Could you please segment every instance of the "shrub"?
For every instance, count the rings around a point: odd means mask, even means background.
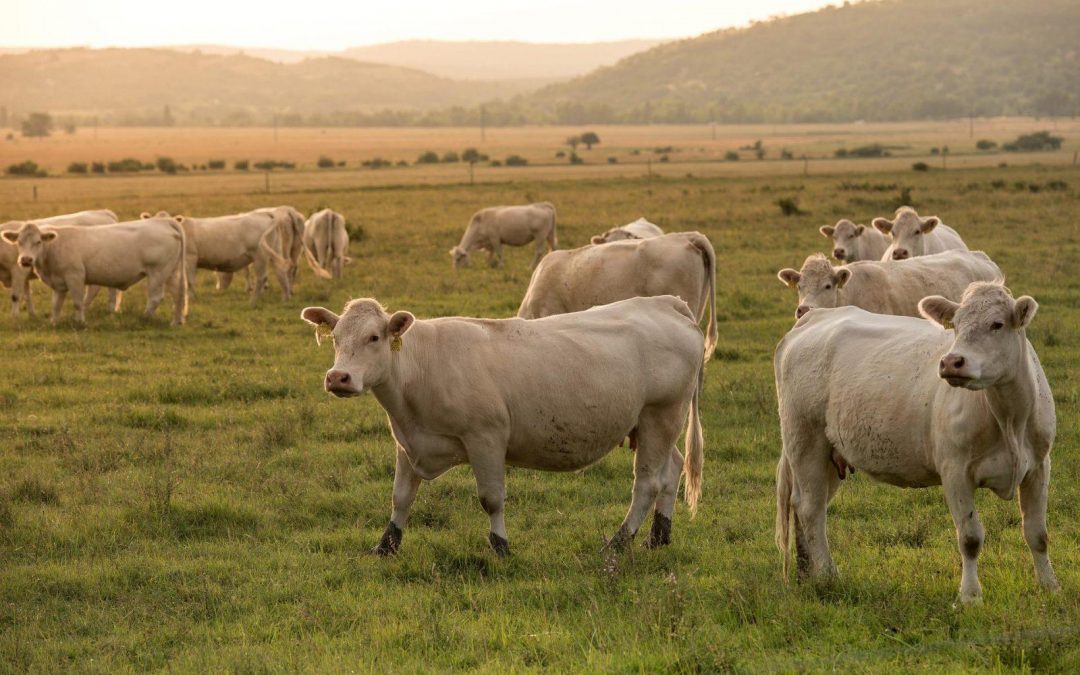
[[[438,154],[433,151],[428,151],[421,154],[416,161],[417,164],[434,164],[439,162],[439,158]]]
[[[266,171],[272,170],[276,168],[293,169],[296,167],[295,162],[291,162],[272,160],[262,160],[264,161],[255,162],[252,166],[256,169]]]
[[[22,176],[37,176],[42,177],[46,175],[46,171],[40,167],[34,162],[30,160],[26,160],[20,163],[9,165],[6,170],[7,174]]]
[[[441,161],[445,163],[456,163],[460,161],[460,158],[457,152],[453,151],[447,151],[443,156]]]
[[[226,165],[225,160],[209,160],[206,166],[211,170],[220,170],[225,169]]]
[[[53,121],[51,117],[48,113],[36,112],[32,112],[25,121],[22,122],[21,131],[23,136],[30,137],[45,137],[49,136],[53,128]]]
[[[345,167],[346,165],[346,161],[342,160],[337,162],[337,167]]]
[[[1060,149],[1064,139],[1059,136],[1052,136],[1049,131],[1040,131],[1029,134],[1020,135],[1015,141],[1003,144],[1002,147],[1005,151],[1014,152],[1047,151]]]
[[[669,146],[657,147],[653,150],[654,154],[664,154],[673,152],[674,150],[673,146]]]
[[[738,152],[733,150],[730,150],[725,153],[724,158],[725,161],[736,161],[740,159]]]
[[[659,161],[659,162],[664,163],[668,163],[670,160],[669,156],[666,154],[660,156]]]
[[[783,197],[785,198],[780,198],[775,202],[784,216],[802,215],[804,212],[799,208],[797,199],[792,197]]]
[[[783,160],[790,160],[794,159],[793,153],[789,150],[785,148],[781,150],[780,157]]]
[[[159,157],[156,161],[156,166],[161,172],[169,174],[176,174],[179,168],[176,162],[171,157]]]
[[[930,150],[930,154],[934,156],[936,156],[940,154],[940,149],[937,147],[932,147]]]
[[[84,162],[72,162],[67,168],[67,173],[78,174],[86,174],[88,171],[88,164]]]
[[[409,163],[405,160],[399,160],[396,164],[396,166],[401,167],[407,167]]]
[[[915,171],[925,172],[929,170],[930,167],[927,163],[919,161],[920,162],[916,162],[912,165],[912,169]]]
[[[370,160],[366,160],[362,162],[362,166],[374,169],[379,169],[392,166],[392,162],[381,157],[377,157]]]
[[[503,163],[499,160],[491,160],[490,165],[492,167],[501,167]]]
[[[335,162],[332,158],[325,156],[320,156],[318,159],[316,164],[318,168],[322,169],[331,168],[335,167]]]
[[[601,143],[599,136],[592,131],[583,133],[580,137],[580,142],[586,145],[587,150],[591,150],[592,146]]]
[[[529,163],[527,159],[515,154],[510,156],[506,158],[505,162],[506,166],[525,166]]]
[[[881,144],[876,143],[854,148],[848,151],[847,156],[864,158],[869,157],[886,157],[890,155],[887,149]]]
[[[987,139],[981,139],[976,142],[976,149],[982,151],[988,151],[997,148],[997,142]]]
[[[555,153],[555,158],[562,158],[566,157],[566,153],[567,152],[560,150]]]
[[[584,159],[577,155],[576,152],[571,152],[569,156],[569,164],[574,165],[584,164]]]
[[[118,173],[141,172],[146,166],[142,161],[134,158],[124,158],[120,160],[107,162],[107,168],[110,173]],[[150,165],[151,170],[154,165]]]
[[[240,171],[245,171],[249,170],[250,162],[246,160],[238,160],[234,162],[234,169]]]
[[[614,156],[611,156],[607,158],[607,162],[610,164],[617,164],[618,162],[618,158]]]
[[[104,174],[106,171],[106,167],[105,163],[101,162],[91,162],[91,172],[98,174]]]
[[[489,159],[488,155],[480,153],[476,148],[466,148],[461,155],[461,160],[470,164],[474,164],[481,161],[486,161]]]

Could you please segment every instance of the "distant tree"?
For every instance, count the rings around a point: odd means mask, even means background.
[[[981,151],[989,151],[994,149],[997,147],[997,143],[995,141],[986,139],[981,139],[976,142],[976,148]]]
[[[927,163],[919,161],[921,162],[916,162],[911,166],[914,171],[924,172],[929,171],[929,166]]]
[[[221,170],[225,168],[226,164],[225,160],[212,160],[214,159],[208,161],[207,166],[210,170]]]
[[[91,162],[91,172],[98,174],[104,174],[106,170],[106,166],[104,162]]]
[[[571,136],[566,139],[565,144],[569,145],[574,151],[582,142],[581,136]]]
[[[249,170],[250,163],[249,160],[238,160],[234,162],[234,169],[240,171],[245,171]]]
[[[449,151],[444,154],[442,158],[442,162],[447,163],[456,163],[460,161],[460,157],[457,152],[453,151]]]
[[[34,112],[22,123],[22,135],[26,137],[48,137],[53,129],[53,122],[51,117],[48,113]]]
[[[156,166],[161,173],[166,173],[171,175],[176,174],[179,169],[178,164],[171,157],[158,157],[156,161]]]
[[[416,163],[421,164],[434,164],[439,162],[439,156],[436,152],[432,151],[426,151],[420,155],[416,161]]]
[[[601,143],[599,136],[595,133],[590,131],[583,133],[580,137],[580,142],[586,145],[586,150],[591,150],[592,146]]]
[[[505,163],[506,166],[525,166],[528,164],[528,160],[518,155],[514,154],[506,158]]]
[[[27,160],[20,163],[9,165],[6,170],[9,175],[28,176],[40,176],[42,177],[46,175],[46,171],[40,167],[35,162]]]
[[[738,161],[740,157],[737,151],[730,150],[725,153],[724,158],[727,161]]]
[[[762,140],[758,139],[751,147],[755,155],[758,160],[763,160],[766,153]]]
[[[79,174],[86,174],[88,170],[88,165],[84,162],[73,162],[68,166],[67,171],[68,173]]]
[[[335,162],[332,158],[325,156],[320,156],[317,161],[317,167],[321,169],[332,168],[335,166]]]

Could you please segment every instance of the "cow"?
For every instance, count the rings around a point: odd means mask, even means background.
[[[628,224],[610,229],[600,235],[596,235],[591,238],[591,244],[599,244],[630,239],[641,239],[661,236],[665,233],[661,228],[642,217]]]
[[[798,578],[836,575],[826,536],[826,508],[849,467],[876,480],[901,487],[941,486],[956,529],[963,567],[958,599],[962,605],[982,600],[976,560],[985,536],[974,502],[976,488],[984,486],[1008,501],[1019,491],[1023,535],[1033,559],[1037,581],[1048,590],[1059,587],[1047,554],[1046,510],[1051,448],[1055,435],[1056,420],[1053,396],[1038,358],[1025,333],[1038,307],[1028,295],[1016,299],[999,283],[976,282],[967,288],[959,303],[940,296],[925,297],[918,305],[926,320],[873,314],[851,307],[810,312],[778,343],[774,364],[783,447],[777,470],[776,542],[783,554],[785,580],[788,574],[790,527],[794,517]]]
[[[180,224],[168,218],[156,218],[87,228],[70,226],[42,227],[32,222],[15,231],[3,231],[2,238],[9,244],[17,247],[20,265],[31,267],[42,281],[52,289],[52,323],[57,323],[66,294],[71,293],[78,322],[85,323],[85,289],[89,285],[125,290],[146,276],[148,285],[145,317],[153,316],[168,287],[173,297],[173,325],[183,325],[187,312],[187,282],[185,265],[186,237]]]
[[[449,252],[455,268],[469,265],[470,255],[474,250],[483,249],[488,251],[488,262],[491,267],[503,266],[502,245],[523,246],[532,241],[536,241],[536,252],[530,267],[535,268],[547,250],[554,251],[557,247],[555,207],[549,201],[521,206],[501,206],[482,209],[474,214],[458,245],[454,246]]]
[[[891,237],[874,228],[868,228],[862,224],[856,224],[847,219],[842,219],[832,226],[822,226],[819,230],[822,235],[832,240],[833,244],[833,257],[842,262],[849,263],[864,260],[876,261],[881,260],[891,241]]]
[[[399,549],[406,520],[421,480],[432,480],[456,465],[469,464],[476,478],[479,501],[490,520],[489,544],[500,557],[510,553],[504,518],[504,480],[507,465],[550,471],[578,471],[600,460],[629,434],[637,441],[631,507],[608,547],[619,550],[629,544],[651,509],[655,507],[648,547],[670,544],[671,520],[682,472],[686,474],[685,498],[693,513],[700,497],[703,454],[699,401],[703,378],[703,336],[687,304],[673,295],[631,299],[576,313],[534,320],[512,319],[492,320],[455,317],[421,320],[405,310],[388,314],[375,299],[351,300],[340,316],[322,307],[307,307],[300,316],[319,331],[332,331],[336,361],[323,380],[326,391],[341,398],[370,391],[386,412],[397,448],[391,519],[374,553],[388,556]],[[683,422],[687,428],[685,461],[675,447]]]
[[[282,257],[289,261],[289,271],[290,289],[294,286],[298,271],[298,264],[302,249],[301,239],[304,227],[304,217],[298,210],[291,206],[257,208],[251,213],[268,213],[273,216],[278,231],[272,238],[272,244]],[[233,278],[233,272],[215,271],[217,290],[228,290]],[[246,290],[252,291],[251,269],[248,265],[244,270],[246,281]],[[262,290],[266,290],[267,286],[265,280]]]
[[[892,221],[883,217],[876,217],[872,222],[873,226],[883,234],[891,235],[891,242],[883,254],[881,260],[900,260],[952,250],[968,251],[968,248],[960,236],[954,229],[943,224],[937,216],[921,217],[910,206],[903,206],[896,211]]]
[[[255,282],[249,289],[256,300],[266,287],[267,265],[272,266],[280,284],[284,299],[291,297],[290,262],[283,254],[282,233],[275,215],[269,211],[253,212],[206,218],[196,218],[180,215],[170,217],[183,226],[187,239],[187,276],[190,295],[195,296],[194,288],[196,268],[229,273],[224,284],[218,279],[219,288],[226,288],[231,280],[231,274],[245,269],[249,265],[255,265]],[[169,216],[168,212],[160,211],[155,217]],[[151,218],[150,214],[142,213],[144,219]]]
[[[601,245],[592,244],[576,249],[555,251],[544,258],[533,274],[517,315],[521,318],[532,319],[578,311],[637,296],[676,295],[686,301],[698,321],[704,319],[707,305],[709,312],[705,358],[710,359],[718,339],[715,299],[716,259],[714,249],[706,236],[696,232],[669,234],[651,238],[623,240]]]
[[[344,216],[327,208],[312,214],[305,224],[302,239],[304,254],[310,266],[317,276],[326,279],[341,279],[343,266],[348,260],[349,237]]]
[[[18,319],[20,305],[24,299],[28,314],[31,318],[35,314],[29,283],[35,276],[32,269],[17,264],[17,251],[16,247],[0,246],[0,282],[12,289],[12,319]],[[83,211],[32,220],[40,226],[49,225],[90,226],[115,223],[119,220],[113,211],[105,209]],[[0,232],[9,231],[18,232],[27,221],[13,220],[0,225]],[[114,289],[109,290],[109,306],[114,311],[119,311],[120,293]],[[97,287],[93,287],[88,290],[87,305],[97,293]]]
[[[787,267],[777,274],[781,282],[798,292],[798,304],[795,314],[797,320],[813,309],[853,305],[875,313],[910,316],[919,316],[918,303],[926,295],[939,294],[957,300],[970,283],[976,281],[992,281],[1003,277],[1000,269],[981,251],[950,251],[942,253],[891,262],[877,261],[861,261],[838,267],[833,267],[821,253],[806,258],[800,272]]]

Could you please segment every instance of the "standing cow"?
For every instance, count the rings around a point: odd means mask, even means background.
[[[833,226],[822,226],[819,230],[822,235],[833,241],[833,255],[838,261],[849,263],[864,260],[877,261],[882,259],[891,242],[891,237],[874,228],[868,228],[862,224],[856,224],[847,219],[841,219]]]
[[[0,282],[12,289],[12,318],[17,319],[21,302],[25,300],[28,316],[35,316],[29,284],[34,275],[32,268],[17,264],[17,251],[15,247],[0,246]],[[93,226],[118,222],[117,214],[107,209],[89,210],[32,220],[39,226]],[[0,232],[20,230],[27,221],[15,220],[0,225]],[[109,290],[109,305],[112,311],[119,311],[120,293],[114,289]],[[97,293],[97,287],[93,287],[88,290],[87,305]]]
[[[16,232],[3,232],[3,239],[18,248],[19,264],[32,268],[41,280],[53,290],[52,307],[52,322],[57,323],[66,294],[71,293],[78,322],[85,323],[85,289],[90,285],[125,290],[145,277],[148,285],[145,315],[150,318],[154,314],[168,287],[173,297],[173,325],[184,324],[187,311],[187,282],[185,261],[186,237],[180,224],[169,218],[156,218],[87,228],[66,226],[44,228],[29,222]]]
[[[519,319],[490,320],[455,317],[420,321],[404,310],[390,315],[372,299],[351,300],[341,316],[321,307],[304,308],[301,317],[321,330],[332,329],[336,363],[325,375],[324,389],[341,398],[370,391],[387,413],[397,448],[392,517],[375,552],[383,555],[396,552],[421,480],[432,480],[456,465],[469,464],[476,478],[479,501],[490,519],[489,543],[499,556],[510,553],[504,520],[505,474],[507,465],[552,471],[576,471],[599,461],[629,434],[637,440],[631,506],[610,546],[628,545],[651,509],[656,507],[648,546],[668,545],[673,511],[682,472],[686,472],[686,500],[693,512],[700,494],[703,448],[698,406],[703,374],[703,337],[688,306],[675,296],[631,299],[582,312],[530,321]],[[687,442],[685,463],[675,445],[685,422]]]
[[[313,214],[305,223],[302,240],[305,258],[317,276],[327,279],[341,279],[343,266],[348,260],[349,237],[344,216],[327,208]]]
[[[670,234],[646,239],[629,239],[602,245],[588,245],[577,249],[556,251],[544,258],[533,274],[518,312],[518,317],[531,319],[579,311],[633,297],[664,295],[675,295],[686,301],[698,322],[704,319],[707,305],[710,317],[707,328],[706,359],[711,358],[718,336],[715,302],[716,256],[708,237],[696,232]]]
[[[277,232],[271,237],[271,245],[278,251],[279,255],[288,261],[288,273],[290,285],[290,294],[298,273],[298,264],[302,251],[302,239],[304,227],[304,217],[298,210],[291,206],[257,208],[250,213],[266,213],[272,215]],[[233,278],[234,272],[215,271],[217,290],[228,290]],[[251,265],[244,268],[247,291],[252,292]],[[260,292],[266,290],[267,284],[265,280]]]
[[[523,246],[531,242],[536,241],[536,252],[530,267],[535,268],[547,250],[554,251],[557,247],[555,207],[549,201],[522,206],[503,206],[486,208],[474,213],[459,244],[449,250],[455,269],[468,265],[471,253],[478,249],[488,250],[488,264],[493,267],[502,266],[502,245]]]
[[[1023,534],[1032,555],[1038,583],[1051,590],[1059,586],[1047,554],[1046,512],[1051,450],[1056,428],[1054,399],[1034,348],[1024,334],[1038,307],[1027,295],[1014,300],[1000,283],[974,283],[957,303],[936,295],[921,300],[920,309],[928,320],[871,314],[854,307],[816,311],[801,319],[777,346],[774,363],[783,448],[777,471],[776,540],[788,568],[790,527],[793,515],[799,578],[835,575],[826,533],[826,508],[848,469],[861,471],[877,480],[901,487],[943,486],[945,500],[953,519],[963,563],[959,599],[964,605],[982,599],[976,564],[985,533],[975,509],[975,489],[983,486],[1009,501],[1019,492]]]
[[[950,251],[943,253],[892,262],[876,261],[862,261],[834,268],[821,253],[807,258],[799,272],[789,267],[778,272],[778,279],[798,293],[797,319],[813,309],[853,305],[871,312],[896,315],[919,316],[918,303],[926,295],[939,294],[957,300],[970,283],[977,281],[991,281],[1003,278],[1000,269],[981,251]]]
[[[891,236],[891,242],[883,254],[881,260],[903,260],[914,257],[934,254],[950,250],[969,250],[960,236],[953,228],[944,225],[937,216],[920,217],[912,207],[904,206],[897,210],[892,220],[881,217],[875,218],[872,222],[874,227],[882,233]]]
[[[593,236],[590,241],[593,244],[600,244],[629,239],[642,239],[661,236],[665,233],[661,228],[642,217],[628,224],[610,229],[602,234]]]

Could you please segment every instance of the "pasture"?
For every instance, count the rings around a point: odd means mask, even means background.
[[[285,203],[308,213],[327,205],[364,231],[340,284],[321,282],[303,267],[295,299],[283,302],[275,288],[254,306],[238,285],[219,293],[203,270],[186,328],[139,319],[144,290],[128,292],[122,316],[108,316],[99,299],[88,313],[88,326],[0,318],[5,357],[0,462],[0,671],[45,671],[522,670],[589,671],[1064,670],[1080,667],[1080,176],[1071,166],[986,168],[913,173],[908,159],[896,167],[833,166],[828,174],[765,176],[640,175],[518,173],[499,183],[377,186],[310,171],[265,195],[260,177],[90,178],[40,180],[39,202],[29,201],[29,181],[0,181],[4,217],[108,206],[126,220],[145,210],[204,215]],[[339,311],[348,298],[368,296],[421,316],[513,316],[529,281],[529,249],[507,249],[504,270],[475,264],[454,274],[447,252],[480,206],[538,200],[557,204],[560,247],[582,246],[595,233],[644,215],[669,231],[700,230],[717,248],[720,344],[708,368],[702,406],[706,447],[703,499],[696,519],[677,506],[671,547],[609,556],[599,551],[629,505],[632,453],[620,448],[586,472],[563,474],[510,470],[506,521],[514,554],[502,561],[487,548],[487,523],[468,467],[422,486],[397,558],[369,556],[388,518],[394,456],[386,420],[375,399],[331,400],[321,386],[334,355],[297,316],[313,303]],[[830,538],[841,578],[824,586],[784,585],[773,539],[775,467],[780,448],[771,360],[774,345],[792,323],[796,297],[775,278],[776,271],[830,245],[816,230],[845,216],[865,223],[909,199],[922,214],[936,214],[1001,264],[1015,293],[1033,295],[1041,305],[1029,334],[1049,377],[1059,412],[1049,508],[1050,553],[1064,590],[1053,596],[1037,589],[1016,506],[981,490],[976,501],[988,535],[979,562],[986,604],[961,611],[951,607],[960,577],[955,535],[940,489],[898,490],[857,475],[845,481],[830,510]],[[782,216],[777,200],[795,198],[803,214]],[[36,285],[39,312],[49,304],[41,284]]]

